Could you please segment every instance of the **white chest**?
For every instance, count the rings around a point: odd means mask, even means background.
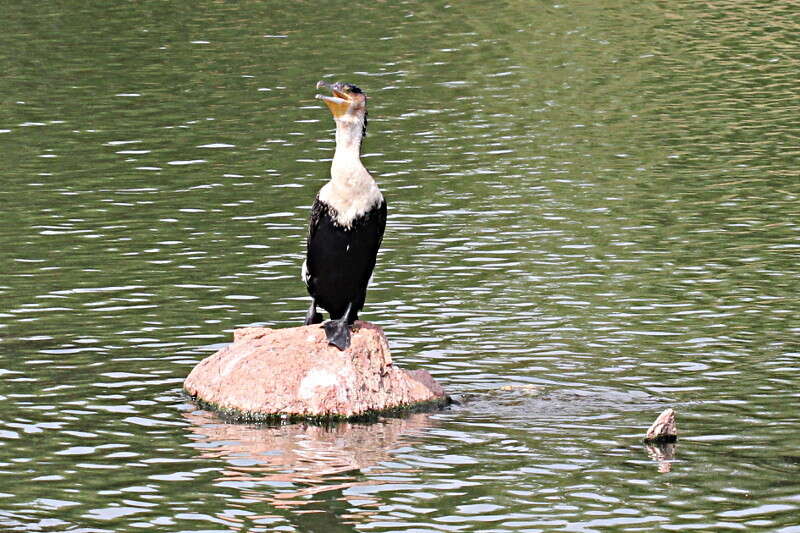
[[[354,220],[382,202],[383,198],[378,186],[368,172],[358,160],[350,164],[346,161],[337,161],[335,158],[331,168],[331,180],[319,191],[319,200],[335,209],[337,214],[336,221],[340,226],[350,227]]]

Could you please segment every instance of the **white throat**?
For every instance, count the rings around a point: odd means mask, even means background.
[[[319,199],[336,210],[336,223],[349,229],[355,219],[380,204],[383,198],[378,186],[360,160],[360,150],[363,133],[363,120],[348,114],[336,120],[336,148],[331,166],[331,180],[320,190]]]

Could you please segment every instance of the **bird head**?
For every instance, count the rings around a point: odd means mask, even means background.
[[[317,94],[316,98],[323,101],[328,107],[336,121],[360,121],[366,128],[366,117],[367,113],[366,106],[366,94],[359,88],[353,84],[337,82],[333,84],[329,84],[323,81],[319,81],[316,85],[317,90],[324,88],[330,90],[332,96]]]

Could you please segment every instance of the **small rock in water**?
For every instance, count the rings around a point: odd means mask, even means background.
[[[677,440],[677,433],[675,412],[671,407],[662,412],[648,430],[645,437],[645,442],[670,442]]]
[[[447,405],[448,397],[426,370],[406,371],[393,365],[387,341],[381,327],[357,320],[349,349],[342,351],[329,345],[323,329],[318,325],[304,326],[275,330],[264,328],[243,328],[235,331],[233,343],[200,362],[184,381],[184,389],[199,401],[235,418],[255,420],[277,418],[344,419],[427,406],[435,407]]]

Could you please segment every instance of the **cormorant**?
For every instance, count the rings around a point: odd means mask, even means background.
[[[367,290],[386,225],[387,207],[381,191],[360,160],[360,150],[367,124],[366,96],[357,86],[347,83],[328,84],[320,80],[315,88],[328,88],[333,96],[315,95],[330,109],[336,124],[336,147],[330,170],[330,181],[321,188],[312,207],[307,238],[307,254],[302,270],[302,278],[312,299],[305,321],[306,325],[322,322],[322,316],[317,311],[317,305],[328,311],[331,320],[324,324],[328,342],[343,351],[350,345],[350,329],[364,305]]]

